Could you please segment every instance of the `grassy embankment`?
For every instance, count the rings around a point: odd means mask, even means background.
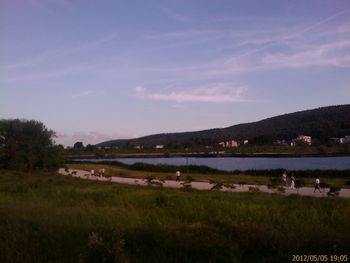
[[[169,262],[291,262],[291,254],[350,254],[350,232],[350,200],[335,198],[307,198],[256,193],[230,193],[199,191],[188,191],[127,186],[76,179],[55,174],[34,173],[29,174],[0,170],[0,262]]]
[[[182,178],[184,181],[188,175],[195,181],[209,181],[217,183],[253,184],[268,185],[271,181],[272,178],[280,178],[283,172],[283,169],[269,170],[254,170],[243,172],[239,171],[227,172],[218,170],[204,166],[189,166],[189,169],[185,166],[159,165],[154,165],[139,163],[132,165],[126,165],[121,163],[105,162],[105,164],[87,163],[72,163],[67,165],[69,168],[89,171],[93,168],[96,172],[103,167],[106,168],[106,176],[115,176],[135,178],[143,178],[152,177],[167,180],[176,180],[175,171],[179,169],[182,173]],[[315,177],[319,176],[323,184],[334,185],[343,188],[350,188],[350,170],[337,171],[335,170],[326,171],[316,170],[310,170],[308,171],[292,171],[288,173],[289,177],[293,175],[296,179],[302,179],[306,186],[314,186]]]

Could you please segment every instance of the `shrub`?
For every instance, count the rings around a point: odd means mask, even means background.
[[[270,178],[269,182],[267,186],[269,187],[267,188],[278,188],[276,187],[280,186],[281,182],[280,178]]]
[[[297,188],[297,189],[302,187],[305,186],[305,181],[301,179],[297,179],[293,182],[295,182],[295,188]]]
[[[213,190],[219,190],[220,191],[223,187],[223,183],[217,183],[210,189]]]
[[[330,185],[329,184],[325,182],[321,182],[320,185],[321,188],[330,188]]]
[[[337,196],[339,195],[339,191],[342,189],[338,186],[334,185],[330,185],[329,190],[327,194],[329,196]]]
[[[190,176],[187,176],[186,179],[187,182],[193,182],[194,180],[194,178]]]
[[[258,192],[261,190],[257,187],[250,186],[249,189],[250,192]]]
[[[236,189],[236,186],[233,184],[225,184],[223,185],[225,188],[232,189]]]

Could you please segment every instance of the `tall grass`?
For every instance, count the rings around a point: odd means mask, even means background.
[[[145,188],[87,181],[51,174],[29,174],[0,171],[0,262],[239,262],[290,262],[292,254],[349,253],[350,235],[350,200],[334,198],[309,198],[294,196],[289,197],[259,193],[231,193],[187,191],[152,188]]]

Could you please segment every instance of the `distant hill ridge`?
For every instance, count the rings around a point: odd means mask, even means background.
[[[222,141],[233,140],[249,140],[249,144],[268,144],[281,139],[290,140],[302,134],[309,135],[314,139],[325,142],[332,137],[342,137],[346,135],[350,135],[350,104],[343,105],[324,107],[281,115],[265,119],[255,122],[240,124],[224,128],[217,128],[199,131],[189,132],[167,133],[157,134],[131,139],[122,139],[103,142],[95,145],[103,147],[117,146],[122,148],[140,145],[144,147],[154,147],[154,145],[163,145],[166,147],[184,147],[196,145],[211,145],[216,144]]]

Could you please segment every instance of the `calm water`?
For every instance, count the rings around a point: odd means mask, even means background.
[[[104,159],[80,159],[80,161],[89,161],[93,162],[102,161],[117,161],[129,164],[139,162],[151,164],[187,165],[203,165],[222,170],[238,170],[261,169],[274,169],[281,168],[289,170],[296,170],[319,169],[323,170],[328,169],[350,169],[350,156],[344,157],[309,157],[287,158],[262,158],[264,157],[255,158],[251,157],[247,158],[225,157],[205,158],[190,158],[182,157],[160,158],[126,158]]]

